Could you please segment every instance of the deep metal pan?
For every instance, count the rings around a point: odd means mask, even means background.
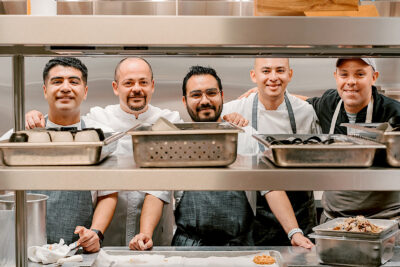
[[[400,167],[400,131],[385,131],[377,129],[381,123],[359,123],[357,124],[343,123],[340,125],[352,129],[353,134],[361,135],[361,136],[373,139],[380,143],[385,144],[386,148],[386,159],[389,165],[396,167]]]
[[[397,220],[373,219],[368,219],[369,222],[383,228],[383,230],[379,233],[361,233],[355,232],[341,231],[333,230],[337,225],[343,223],[346,218],[340,217],[317,226],[312,229],[316,234],[328,236],[344,237],[362,239],[379,239],[385,236],[389,233],[398,229],[399,225]]]
[[[116,146],[115,142],[125,134],[125,132],[114,134],[108,137],[104,141],[98,142],[59,142],[37,143],[18,143],[8,142],[8,140],[0,142],[0,148],[3,164],[10,166],[41,166],[64,165],[91,165],[99,163],[115,150]]]
[[[283,167],[368,167],[372,165],[376,150],[385,148],[385,146],[376,142],[355,137],[343,135],[337,135],[319,134],[313,135],[307,134],[258,134],[252,136],[267,148],[264,155],[276,165]],[[272,144],[266,140],[267,135],[279,140],[293,138],[300,138],[304,140],[316,135],[323,141],[332,138],[336,141],[332,144],[313,144],[291,145],[282,145]]]

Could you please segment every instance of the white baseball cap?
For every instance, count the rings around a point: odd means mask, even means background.
[[[343,60],[352,59],[360,59],[364,61],[364,62],[372,67],[374,71],[377,71],[375,60],[372,58],[338,58],[336,62],[336,67],[338,67],[341,63]]]

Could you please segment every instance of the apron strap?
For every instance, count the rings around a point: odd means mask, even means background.
[[[294,113],[292,107],[292,106],[286,92],[285,93],[284,97],[286,106],[288,111],[289,119],[291,127],[293,134],[297,133],[296,123]],[[258,94],[257,92],[253,100],[252,111],[252,127],[256,130],[258,130]],[[261,152],[264,152],[265,150],[264,146],[259,143],[258,144]]]
[[[333,115],[330,127],[329,134],[333,134],[334,132],[338,116],[343,100],[341,99],[336,107],[335,111]],[[367,110],[366,118],[365,123],[372,123],[373,109],[374,100],[372,96],[371,99],[368,105]]]

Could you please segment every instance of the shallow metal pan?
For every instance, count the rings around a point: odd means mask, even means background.
[[[189,167],[212,166],[226,166],[232,163],[236,160],[237,152],[237,145],[238,133],[244,131],[230,123],[216,123],[175,123],[174,125],[180,129],[171,131],[151,131],[152,124],[142,124],[128,131],[132,138],[135,163],[141,167]]]
[[[64,165],[91,165],[99,163],[115,150],[116,146],[114,142],[120,138],[126,133],[117,133],[108,137],[104,141],[96,142],[59,142],[37,143],[18,143],[8,142],[8,140],[0,142],[1,157],[4,164],[10,166],[41,166]]]
[[[287,267],[287,265],[279,252],[274,250],[256,250],[218,251],[135,251],[118,248],[108,247],[102,248],[107,254],[115,256],[144,255],[142,254],[155,255],[162,255],[166,257],[170,257],[177,256],[188,258],[197,258],[220,257],[233,257],[248,256],[264,254],[269,255],[275,258],[277,265],[281,267]]]
[[[383,228],[383,230],[379,233],[363,233],[344,231],[333,230],[338,224],[343,223],[346,218],[340,217],[327,222],[317,226],[312,229],[316,234],[328,236],[345,237],[351,238],[366,239],[379,239],[383,237],[389,233],[398,229],[399,225],[397,220],[375,219],[367,219],[371,223]]]
[[[353,133],[364,137],[371,138],[375,140],[380,143],[385,144],[386,148],[386,160],[388,164],[394,167],[400,167],[400,131],[386,131],[378,130],[377,127],[382,123],[359,123],[357,124],[343,123],[340,125],[348,128],[353,129]]]
[[[258,134],[252,136],[267,148],[264,155],[276,165],[282,167],[368,167],[372,165],[376,149],[385,148],[384,145],[372,141],[350,136],[342,135],[314,134],[316,135],[306,134]],[[291,137],[300,138],[304,140],[313,136],[317,136],[323,141],[332,138],[337,141],[349,143],[351,144],[314,144],[292,145],[273,145],[265,139],[268,135],[277,139],[286,139]]]

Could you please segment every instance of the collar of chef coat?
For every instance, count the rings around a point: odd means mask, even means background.
[[[80,121],[77,123],[70,125],[59,125],[53,122],[48,119],[47,118],[46,128],[53,128],[70,127],[75,127],[79,130],[82,130],[81,123],[81,121]]]

